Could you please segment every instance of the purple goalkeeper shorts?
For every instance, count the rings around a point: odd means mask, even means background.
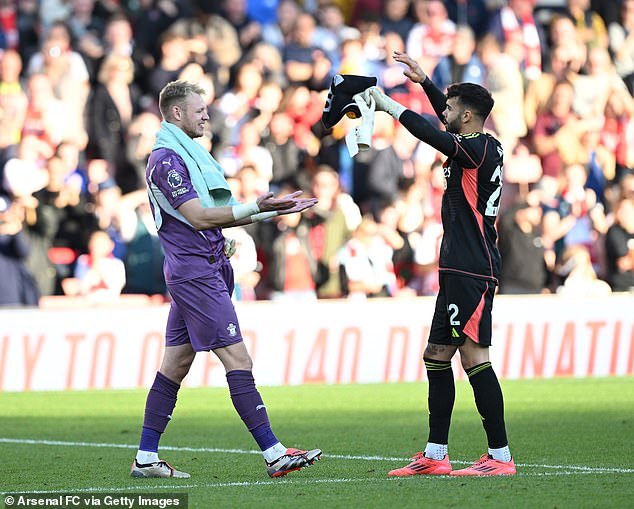
[[[243,340],[234,306],[230,296],[233,290],[233,270],[227,259],[216,262],[218,270],[209,276],[190,280],[180,283],[168,284],[168,289],[172,298],[166,329],[166,346],[176,346],[190,342],[195,352],[208,351],[238,343]]]

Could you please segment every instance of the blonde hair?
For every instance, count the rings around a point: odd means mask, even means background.
[[[176,81],[173,81],[164,86],[159,95],[159,109],[164,119],[167,119],[171,107],[176,104],[181,104],[185,98],[192,94],[197,94],[204,97],[206,92],[203,88],[196,84],[185,81],[180,80]]]
[[[134,76],[134,66],[132,60],[128,57],[122,55],[112,54],[105,58],[100,67],[97,77],[98,82],[105,85],[109,79],[109,75],[112,68],[121,68],[125,65],[127,83],[132,83]]]

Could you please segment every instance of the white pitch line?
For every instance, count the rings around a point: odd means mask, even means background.
[[[407,478],[399,477],[386,477],[376,478],[350,478],[328,479],[301,479],[297,478],[272,481],[253,481],[183,484],[178,484],[177,482],[159,485],[151,485],[143,484],[131,486],[113,487],[68,488],[57,490],[40,490],[5,492],[0,492],[0,495],[15,494],[37,494],[41,495],[67,493],[100,493],[141,491],[146,492],[154,490],[176,490],[200,488],[251,487],[286,484],[299,485],[328,484],[382,482],[420,482],[420,478],[412,477]],[[585,471],[563,471],[559,472],[540,473],[536,472],[530,473],[520,472],[517,477],[542,477],[592,474],[597,472]],[[464,478],[454,477],[448,475],[437,478],[465,480]],[[472,477],[469,479],[483,479],[487,477]]]
[[[0,443],[7,443],[33,445],[42,445],[74,447],[137,449],[137,445],[129,444],[101,443],[26,439],[0,438]],[[517,467],[563,470],[572,473],[634,473],[634,469],[613,467],[595,467],[580,465],[558,465],[536,464],[517,463]],[[240,454],[251,454],[260,455],[262,451],[252,450],[213,448],[203,448],[168,446],[161,446],[161,450],[184,452],[194,452]],[[370,461],[402,461],[407,458],[399,457],[323,454],[323,458]],[[474,461],[451,460],[453,464],[472,464]]]
[[[242,487],[247,488],[261,486],[292,484],[293,485],[358,483],[373,482],[420,482],[420,478],[410,477],[389,477],[367,477],[332,479],[288,479],[273,481],[252,481],[182,484],[172,483],[148,486],[143,484],[132,486],[81,488],[66,488],[62,490],[41,490],[5,492],[0,492],[0,496],[18,493],[33,495],[40,495],[62,493],[104,493],[130,491],[175,490],[202,488],[229,488]],[[517,477],[546,477],[570,475],[583,475],[597,473],[584,471],[566,471],[562,472],[520,472]],[[452,477],[444,474],[441,478],[450,479],[460,479],[464,481],[464,477]],[[472,477],[469,479],[484,479],[487,477]]]

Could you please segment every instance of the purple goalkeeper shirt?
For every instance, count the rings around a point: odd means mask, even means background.
[[[197,230],[161,210],[162,224],[158,232],[165,255],[164,272],[166,283],[177,283],[209,275],[217,270],[210,260],[217,260],[224,255],[224,239],[221,228],[211,228],[207,230]],[[173,149],[159,148],[151,152],[146,169],[146,182],[149,188],[151,175],[151,182],[157,186],[173,208],[178,209],[183,203],[198,197],[183,159]],[[151,199],[150,204],[154,214],[154,204]]]

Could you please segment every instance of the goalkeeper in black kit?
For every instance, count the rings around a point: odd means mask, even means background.
[[[504,419],[504,407],[502,391],[489,359],[492,331],[492,305],[500,268],[500,257],[495,226],[502,186],[503,151],[500,142],[482,129],[494,103],[491,95],[484,87],[470,83],[459,83],[449,86],[446,95],[434,85],[417,63],[405,53],[394,52],[395,60],[406,65],[405,76],[422,86],[446,131],[439,130],[424,118],[383,94],[377,87],[368,88],[360,96],[368,104],[375,103],[376,111],[385,111],[397,120],[419,139],[448,157],[444,164],[445,185],[441,213],[444,232],[439,261],[439,276],[440,286],[424,358],[428,380],[429,437],[425,450],[414,455],[408,465],[388,472],[390,476],[433,475],[476,476],[517,474],[508,444]],[[469,468],[452,470],[448,454],[448,437],[455,396],[455,390],[451,359],[457,351],[472,386],[476,405],[487,436],[488,451]]]

